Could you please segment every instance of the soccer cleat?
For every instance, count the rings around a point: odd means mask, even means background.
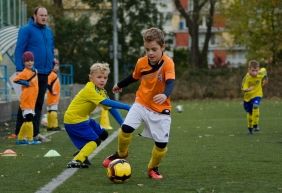
[[[44,136],[44,135],[39,134],[35,137],[34,138],[35,141],[39,141],[43,143],[51,141],[51,140]]]
[[[28,141],[26,140],[16,140],[16,145],[23,145],[28,144]]]
[[[148,169],[148,176],[153,179],[158,180],[162,179],[164,177],[159,173],[158,168],[159,167],[153,167],[155,168]]]
[[[123,159],[127,157],[128,155],[127,153],[127,155],[123,157],[119,156],[117,152],[109,156],[104,160],[102,164],[104,168],[108,168],[109,165],[111,161],[115,160],[116,159]]]
[[[87,158],[89,157],[86,157],[83,163],[87,165],[91,165],[91,163],[89,159]],[[80,152],[78,151],[74,153],[73,156],[75,156]]]
[[[87,168],[90,167],[86,164],[81,162],[82,161],[77,160],[73,160],[71,161],[67,164],[67,168]]]
[[[253,132],[253,128],[248,128],[249,134],[251,134],[252,136]]]
[[[260,130],[260,129],[257,125],[255,128],[254,126],[254,131],[257,132],[261,131]]]
[[[61,128],[59,127],[55,127],[49,128],[48,126],[47,131],[61,131]]]
[[[159,167],[153,167],[155,168],[148,169],[148,175],[150,178],[158,180],[158,179],[162,179],[164,177],[159,173],[158,168]]]
[[[33,140],[30,141],[29,140],[27,144],[32,145],[42,144],[41,143],[41,141]]]
[[[88,158],[87,156],[83,163],[87,165],[91,165],[91,163]]]

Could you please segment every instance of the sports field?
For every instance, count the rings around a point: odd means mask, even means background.
[[[19,155],[15,157],[0,157],[0,193],[31,193],[35,192],[76,193],[278,193],[282,191],[282,100],[272,100],[263,100],[261,106],[261,116],[260,125],[261,131],[252,135],[247,134],[245,113],[240,100],[213,100],[178,102],[173,105],[181,104],[184,108],[183,113],[172,112],[173,121],[168,152],[160,167],[160,172],[164,175],[164,179],[160,181],[153,181],[147,177],[146,168],[153,144],[150,140],[137,136],[141,132],[141,128],[135,132],[128,159],[133,169],[132,175],[128,182],[121,184],[114,184],[107,179],[105,170],[101,165],[104,158],[115,151],[117,142],[116,138],[102,149],[93,156],[91,168],[87,169],[66,169],[66,165],[72,158],[72,154],[76,151],[64,130],[50,136],[53,141],[39,145],[19,146],[14,145],[14,140],[5,138],[3,134],[8,130],[1,123],[1,142],[0,151],[2,152],[6,149],[13,149]],[[47,158],[43,156],[51,149],[57,150],[62,156]],[[116,124],[111,124],[116,128]]]

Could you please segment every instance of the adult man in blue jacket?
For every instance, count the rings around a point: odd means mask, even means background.
[[[34,66],[38,73],[38,77],[39,91],[36,103],[35,110],[35,115],[33,124],[34,126],[34,137],[38,139],[40,133],[39,129],[41,117],[41,113],[44,102],[44,98],[47,87],[48,81],[48,75],[52,70],[55,62],[54,55],[54,44],[53,33],[51,29],[47,25],[48,17],[48,13],[46,7],[39,7],[35,8],[33,17],[31,17],[28,23],[20,28],[19,32],[15,51],[15,55],[16,71],[18,72],[23,70],[24,66],[22,56],[25,51],[31,51],[34,55]],[[22,113],[19,108],[18,115],[18,121],[16,125],[16,136],[22,123],[21,119]]]

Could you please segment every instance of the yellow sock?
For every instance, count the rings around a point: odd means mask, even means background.
[[[258,107],[254,107],[252,111],[252,114],[253,126],[256,125],[258,125],[259,121],[259,108]]]
[[[51,119],[50,117],[51,123],[51,128],[57,128],[58,126],[58,118],[57,111],[51,111],[50,114]]]
[[[78,161],[84,162],[87,156],[88,157],[97,147],[97,143],[95,141],[91,141],[86,144],[85,145],[73,159],[76,160],[80,160]]]
[[[25,122],[26,127],[25,132],[26,130],[26,134],[27,140],[32,141],[33,139],[33,124],[30,120],[30,122]]]
[[[20,140],[24,140],[24,139],[26,136],[26,124],[25,123],[27,122],[23,122],[21,126],[20,130],[17,136],[17,139]]]
[[[118,135],[118,152],[119,156],[124,157],[126,157],[128,154],[128,148],[132,138],[132,134],[131,133],[127,133],[123,132],[120,128]]]
[[[253,127],[252,120],[252,114],[248,113],[247,114],[247,124],[248,128],[252,128]]]
[[[153,167],[158,167],[163,157],[166,155],[167,151],[167,147],[164,148],[160,148],[155,145],[154,146],[152,152],[150,161],[148,165],[148,169],[155,168]]]
[[[47,115],[47,126],[48,128],[52,128],[52,121],[51,118],[52,120],[51,116],[51,112],[48,112]]]

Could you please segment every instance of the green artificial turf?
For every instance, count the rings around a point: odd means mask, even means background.
[[[263,100],[261,106],[260,132],[248,136],[246,125],[246,116],[240,100],[221,100],[187,101],[174,103],[174,106],[178,104],[183,105],[183,113],[172,112],[172,122],[170,140],[167,154],[160,166],[160,171],[164,176],[164,180],[156,181],[147,178],[146,167],[149,160],[153,142],[137,135],[143,130],[138,129],[134,134],[128,159],[133,169],[131,178],[123,184],[114,184],[106,177],[106,171],[101,164],[104,158],[115,151],[117,143],[116,139],[100,152],[91,160],[92,164],[89,169],[81,169],[55,189],[54,193],[189,193],[277,193],[282,192],[282,110],[282,100]],[[14,140],[2,136],[6,129],[2,129],[0,152],[8,148],[17,151],[18,157],[0,157],[0,193],[13,192],[29,193],[38,190],[66,169],[66,163],[72,159],[72,155],[76,150],[64,131],[51,135],[53,141],[39,145],[19,146],[14,145]],[[49,158],[43,157],[51,148],[61,153],[60,157]],[[117,128],[116,124],[112,125]]]

